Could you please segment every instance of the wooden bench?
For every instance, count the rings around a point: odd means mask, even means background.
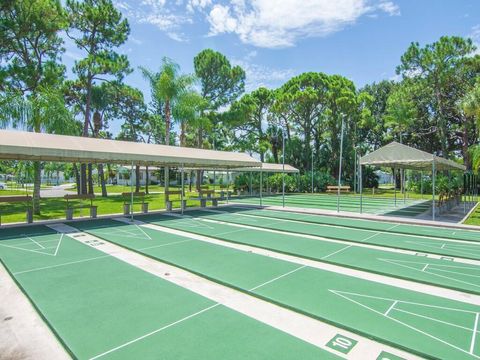
[[[124,206],[123,211],[124,215],[130,215],[133,210],[131,207],[134,203],[140,203],[142,208],[142,213],[148,213],[148,202],[145,202],[145,192],[123,192],[122,195],[124,201],[123,208]],[[133,204],[132,203],[132,194],[133,196]]]
[[[338,193],[339,188],[340,190],[340,192],[343,193],[349,193],[350,191],[350,186],[327,186],[327,188],[326,192],[329,193]]]
[[[66,201],[66,208],[65,212],[66,216],[66,220],[73,220],[73,215],[74,209],[89,208],[90,210],[90,218],[97,218],[97,206],[92,205],[95,198],[95,194],[67,194],[63,197]],[[76,204],[71,202],[74,200],[78,200],[80,201],[89,200],[89,204],[82,203],[75,205]]]
[[[26,222],[28,223],[32,223],[33,221],[32,197],[28,195],[20,196],[22,195],[13,195],[11,196],[0,196],[0,203],[25,203],[26,217]],[[1,224],[1,212],[0,214],[0,226]]]
[[[182,195],[182,191],[180,190],[169,190],[165,191],[165,196],[166,210],[168,211],[172,211],[173,209],[173,203],[176,202],[180,202],[180,204],[181,208],[185,209],[186,207],[186,201]],[[170,196],[175,194],[176,198],[172,199]]]
[[[200,206],[202,207],[206,207],[207,203],[207,201],[211,201],[212,202],[212,206],[218,206],[218,198],[215,197],[215,191],[213,190],[206,190],[200,189],[197,196],[190,198],[192,199],[200,201]]]

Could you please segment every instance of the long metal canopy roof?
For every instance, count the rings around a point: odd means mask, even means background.
[[[113,140],[98,139],[92,138],[7,130],[0,130],[0,159],[7,160],[28,160],[91,163],[111,163],[126,164],[133,163],[139,165],[163,165],[217,168],[232,168],[261,166],[261,162],[243,153],[239,153],[180,147]]]
[[[299,171],[298,169],[288,164],[282,165],[284,164],[270,163],[261,163],[261,167],[250,167],[246,168],[232,169],[232,171],[251,172],[260,172],[260,171],[268,173],[283,173],[281,172],[290,173],[298,173]]]
[[[432,170],[432,165],[435,164],[435,169],[440,170],[460,170],[465,171],[466,167],[453,161],[419,150],[397,142],[393,142],[372,152],[364,156],[360,160],[360,164],[365,165],[370,165],[395,168],[413,169],[422,170]]]

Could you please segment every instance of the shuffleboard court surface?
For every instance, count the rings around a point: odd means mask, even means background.
[[[88,246],[65,235],[57,233],[46,227],[34,227],[0,230],[0,259],[15,280],[72,356],[79,359],[243,359],[247,358],[258,359],[333,359],[337,356],[220,305],[210,300],[112,257],[94,248],[98,243]]]
[[[480,358],[480,346],[476,339],[478,332],[477,326],[480,307],[465,303],[358,278],[331,271],[322,270],[205,242],[144,227],[139,232],[138,225],[126,224],[107,219],[93,222],[75,223],[76,227],[106,240],[188,270],[220,283],[244,291],[305,314],[423,356],[439,358],[471,359]],[[185,227],[194,227],[192,218],[174,219],[185,222]],[[137,217],[154,223],[156,215]],[[194,226],[210,226],[204,224]]]
[[[391,233],[387,231],[375,230],[368,230],[355,228],[331,226],[316,223],[294,220],[269,218],[266,220],[259,217],[254,217],[245,216],[233,213],[214,213],[210,211],[189,211],[187,214],[194,216],[220,220],[232,223],[255,226],[260,228],[264,228],[289,232],[316,236],[351,242],[375,245],[392,248],[410,250],[420,252],[478,260],[480,260],[480,242],[468,241],[458,241],[453,239],[449,239],[430,237],[426,235],[418,236],[406,234]]]
[[[341,217],[302,213],[287,211],[282,211],[263,209],[260,210],[243,207],[227,206],[218,209],[222,211],[240,214],[242,213],[283,219],[296,220],[321,224],[355,228],[369,230],[385,231],[393,233],[416,235],[422,235],[449,239],[479,241],[480,243],[480,230],[453,228],[448,228],[440,226],[435,226],[395,223],[396,222],[378,221],[368,219],[346,218]]]
[[[362,208],[365,213],[410,217],[418,215],[428,210],[430,206],[430,202],[425,200],[411,199],[404,200],[398,197],[396,206],[393,198],[373,197],[364,196],[362,200]],[[285,205],[291,207],[308,208],[312,208],[330,210],[337,210],[337,194],[285,194]],[[353,195],[340,195],[340,209],[344,211],[355,212],[360,212],[360,196],[351,194]],[[267,195],[262,197],[262,203],[265,205],[280,206],[284,203],[281,195]],[[258,197],[235,197],[230,200],[237,203],[255,204],[258,205],[260,201]]]
[[[427,257],[360,247],[353,244],[338,243],[297,236],[287,233],[283,234],[263,231],[261,227],[255,228],[240,228],[228,223],[203,222],[202,219],[215,219],[227,222],[232,215],[224,216],[206,211],[190,211],[185,214],[196,214],[196,217],[180,219],[167,216],[149,215],[141,218],[156,224],[196,234],[203,235],[230,242],[248,245],[315,260],[400,278],[421,282],[472,293],[480,294],[480,285],[476,279],[480,276],[480,266],[455,262],[449,257],[443,260]],[[248,226],[255,226],[257,220],[253,218],[248,222]]]

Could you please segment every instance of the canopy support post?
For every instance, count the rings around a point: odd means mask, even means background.
[[[435,221],[435,171],[436,173],[435,166],[435,161],[433,161],[432,164],[432,220]]]
[[[181,214],[183,217],[184,211],[184,164],[182,164],[181,167]]]
[[[421,171],[420,174],[421,191],[421,198],[423,201],[423,171]]]
[[[311,178],[311,189],[312,195],[314,192],[314,159],[313,148],[311,152],[312,153],[311,160],[311,173],[312,171]]]
[[[281,134],[283,135],[282,138],[282,207],[285,207],[285,133],[284,129],[282,129],[283,133]]]
[[[262,199],[263,183],[263,172],[261,168],[260,171],[260,183],[259,194],[260,206],[262,206]]]
[[[397,188],[397,175],[396,177],[397,173],[396,168],[394,168],[394,198],[394,205],[396,208],[397,204],[397,196],[396,192]]]
[[[357,194],[357,160],[358,160],[357,155],[357,150],[355,146],[354,148],[354,194]]]
[[[340,150],[339,168],[338,179],[337,198],[337,212],[341,211],[340,210],[340,189],[341,185],[342,167],[343,150],[343,146],[344,120],[344,116],[342,115],[341,133]]]
[[[228,205],[229,202],[229,172],[227,169],[227,184],[226,197],[226,201]]]
[[[131,189],[131,194],[130,215],[130,219],[132,223],[134,221],[133,216],[133,204],[134,200],[133,191],[133,187],[134,169],[133,171],[134,164],[132,160],[131,167],[131,173],[130,177]]]
[[[362,165],[363,164],[359,163],[359,178],[358,180],[360,189],[360,214],[364,213],[363,212],[363,186],[362,169]]]
[[[254,196],[253,195],[252,182],[252,171],[250,171],[249,183],[250,197]]]
[[[403,192],[404,204],[406,204],[406,190],[407,192],[406,185],[406,172],[404,168],[403,171],[403,177],[402,181],[403,183],[402,188]]]

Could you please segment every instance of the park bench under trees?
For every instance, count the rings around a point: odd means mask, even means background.
[[[91,218],[97,218],[97,206],[93,205],[93,201],[95,198],[95,194],[67,194],[63,196],[66,201],[66,208],[65,212],[66,216],[66,220],[72,220],[73,218],[74,210],[77,209],[88,208]]]
[[[32,197],[28,195],[15,195],[11,196],[0,196],[0,203],[5,203],[9,204],[14,203],[24,203],[25,205],[26,217],[26,222],[28,223],[32,223],[33,221],[33,216]],[[0,226],[1,224],[1,217],[2,213],[0,211]]]
[[[186,201],[184,198],[184,193],[182,197],[182,191],[180,190],[166,190],[165,193],[166,210],[168,211],[172,211],[173,207],[173,203],[178,202],[180,203],[180,207],[184,209],[186,208]]]
[[[129,215],[134,210],[130,208],[135,204],[141,204],[142,213],[148,213],[148,202],[145,202],[145,192],[123,192],[122,195],[124,202],[123,207],[123,211],[124,215]],[[132,195],[133,197],[133,203],[132,200]]]
[[[339,188],[340,190],[340,192],[343,193],[349,193],[350,191],[350,186],[327,186],[327,188],[326,192],[329,193],[338,193]]]

